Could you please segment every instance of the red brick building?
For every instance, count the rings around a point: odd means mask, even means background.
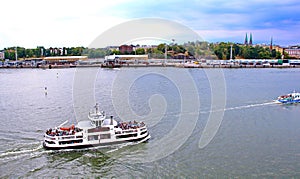
[[[132,45],[121,45],[119,48],[120,53],[123,54],[128,53],[128,54],[132,53],[133,49],[134,51],[134,46]]]

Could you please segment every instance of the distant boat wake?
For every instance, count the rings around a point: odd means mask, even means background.
[[[223,109],[217,109],[213,110],[201,111],[198,113],[202,114],[206,114],[214,112],[226,111],[237,110],[250,108],[254,107],[265,106],[276,104],[277,104],[279,103],[275,101],[271,101],[271,102],[260,103],[256,104],[243,105],[241,106],[231,107]],[[169,113],[166,115],[171,116],[178,116],[182,114],[183,113]]]
[[[261,106],[265,106],[274,104],[278,103],[276,101],[272,101],[272,102],[261,103],[257,104],[252,104],[241,106],[228,108],[224,109],[226,111],[235,110],[249,108]]]

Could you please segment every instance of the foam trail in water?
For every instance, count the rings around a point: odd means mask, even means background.
[[[40,145],[39,146],[35,147],[37,148],[24,150],[16,151],[11,151],[0,154],[0,158],[5,157],[11,155],[17,155],[29,153],[35,152],[39,150],[44,146]]]
[[[126,146],[130,146],[129,145],[123,144],[124,145],[119,145],[119,146],[110,150],[106,152],[106,154],[114,152],[119,150],[120,149],[121,149]]]
[[[255,107],[261,106],[265,106],[273,104],[275,104],[277,103],[273,101],[271,102],[257,104],[243,105],[245,106],[234,107],[225,109],[225,111],[232,110],[241,109]]]
[[[223,110],[225,111],[236,110],[249,108],[253,107],[264,106],[275,104],[277,103],[276,101],[272,101],[272,102],[261,103],[257,104],[252,104],[240,106],[227,108],[223,109],[219,109],[207,111],[202,111],[199,113],[204,114],[214,112],[218,112]]]

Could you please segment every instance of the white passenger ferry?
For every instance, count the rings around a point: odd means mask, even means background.
[[[61,127],[63,124],[59,126],[52,129],[49,129],[45,132],[44,137],[43,145],[45,149],[52,149],[50,150],[62,149],[85,148],[97,146],[107,146],[131,142],[134,143],[134,142],[138,143],[143,142],[149,140],[151,136],[149,134],[145,124],[142,122],[131,121],[129,122],[118,122],[111,117],[107,119],[104,112],[99,111],[98,105],[96,104],[94,112],[90,112],[88,116],[89,120],[84,121],[80,121],[77,125],[73,125],[69,127]]]
[[[295,92],[295,91],[289,94],[283,95],[278,97],[276,101],[278,103],[289,104],[300,103],[300,94],[299,92]]]

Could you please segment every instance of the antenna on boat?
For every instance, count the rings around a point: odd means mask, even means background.
[[[66,121],[59,125],[58,127],[60,127],[64,125],[69,121],[67,119]]]
[[[113,116],[110,116],[110,125],[113,125]]]
[[[99,110],[99,106],[97,102],[95,106],[96,114],[97,114]]]

